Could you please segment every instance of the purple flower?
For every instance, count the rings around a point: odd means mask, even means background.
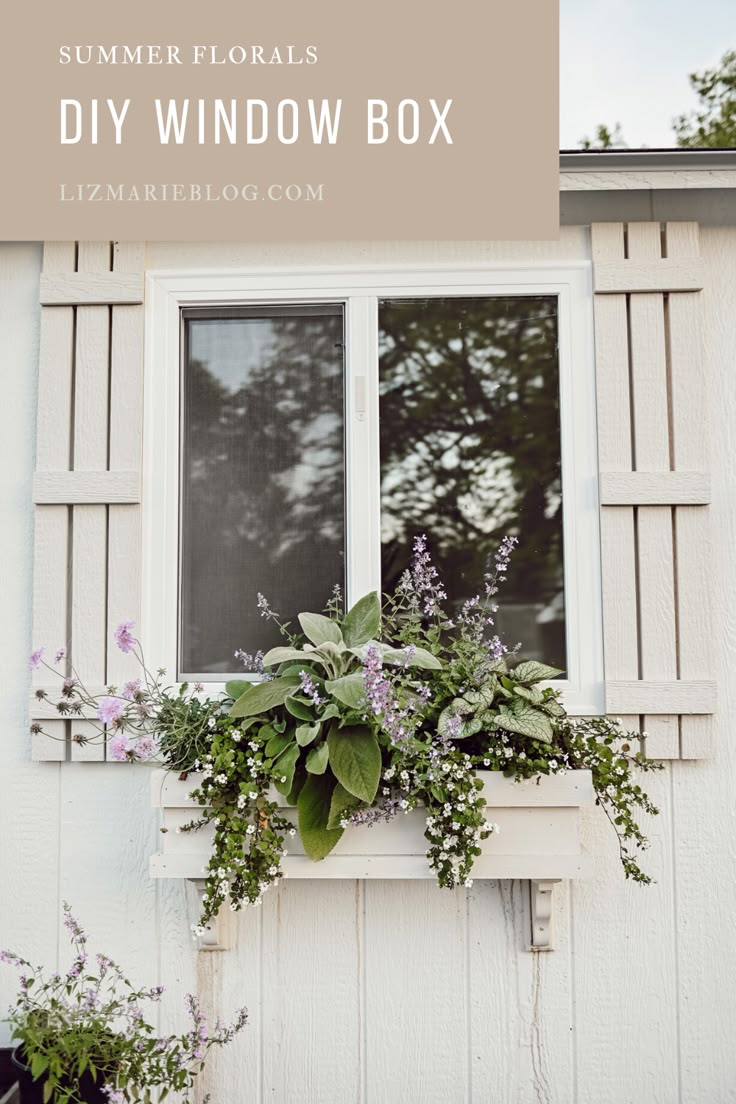
[[[135,696],[140,692],[142,684],[140,678],[126,682],[124,685],[121,692],[121,696],[128,701],[134,700]]]
[[[323,700],[319,694],[317,687],[307,671],[301,670],[299,674],[301,689],[305,696],[309,698],[315,706],[320,705]]]
[[[130,754],[132,750],[128,737],[122,732],[118,732],[109,742],[108,746],[110,754],[114,760],[121,762],[125,761],[130,758]]]
[[[55,652],[54,659],[54,663],[57,664],[66,658],[66,648],[62,647]]]
[[[36,670],[40,665],[45,648],[42,646],[33,651],[30,656],[29,665],[31,670]]]
[[[124,702],[120,698],[108,696],[100,699],[98,707],[98,717],[101,722],[106,725],[113,725],[120,719],[124,712],[125,708]]]
[[[125,1104],[125,1098],[123,1092],[115,1089],[113,1085],[104,1085],[101,1090],[103,1094],[107,1096],[108,1104]]]
[[[407,710],[401,708],[396,700],[392,684],[383,671],[381,654],[374,644],[366,649],[364,660],[364,679],[367,703],[373,714],[381,719],[381,725],[393,744],[402,743],[410,734],[410,725]]]
[[[137,741],[134,748],[136,758],[140,761],[146,761],[151,759],[156,753],[158,749],[155,740],[149,736],[142,736]]]
[[[136,622],[131,620],[120,623],[114,631],[114,640],[118,647],[122,652],[127,653],[134,649],[135,639],[132,635],[131,631]]]

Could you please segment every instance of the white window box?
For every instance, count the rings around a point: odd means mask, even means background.
[[[532,944],[535,949],[549,948],[552,886],[559,880],[590,876],[590,857],[582,850],[580,836],[580,808],[594,804],[595,797],[590,772],[582,770],[520,782],[505,777],[499,772],[481,772],[489,817],[501,828],[482,844],[483,852],[474,862],[473,879],[528,879],[532,884]],[[288,878],[397,879],[434,878],[425,856],[424,817],[420,809],[389,822],[368,828],[347,829],[332,853],[317,863],[305,855],[298,836],[285,842],[289,852],[283,866]],[[151,857],[150,870],[153,878],[182,878],[202,882],[210,855],[212,832],[209,826],[192,833],[175,831],[196,816],[196,805],[189,795],[197,785],[197,774],[182,780],[177,773],[158,770],[152,776],[152,805],[162,810],[162,851]],[[274,793],[282,807],[287,808],[285,800]],[[297,810],[290,810],[295,822]]]

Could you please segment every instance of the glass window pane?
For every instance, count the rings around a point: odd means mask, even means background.
[[[228,673],[240,669],[233,652],[266,649],[281,640],[276,627],[260,618],[256,603],[259,590],[287,621],[305,609],[321,610],[336,583],[344,584],[344,357],[342,306],[301,305],[184,313],[184,332],[182,435],[180,674]]]
[[[453,607],[482,591],[483,576],[503,535],[519,537],[506,583],[500,593],[496,627],[509,648],[521,641],[523,658],[542,658],[564,669],[566,656],[564,615],[557,305],[556,297],[383,299],[379,315],[382,556],[383,589],[391,590],[408,563],[413,535],[425,532]]]

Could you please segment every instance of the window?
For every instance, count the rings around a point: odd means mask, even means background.
[[[350,602],[372,589],[390,589],[407,564],[413,535],[425,532],[454,606],[477,593],[499,540],[508,532],[520,536],[496,624],[509,645],[521,641],[523,657],[542,657],[566,670],[562,683],[570,710],[595,713],[603,708],[594,393],[588,268],[551,266],[536,269],[231,273],[214,276],[152,274],[149,279],[146,396],[146,538],[143,642],[181,677],[216,683],[239,671],[232,653],[275,643],[255,606],[258,590],[289,620],[302,609],[321,609],[336,582],[345,587]]]
[[[279,642],[278,628],[258,617],[257,594],[261,592],[291,620],[301,609],[322,609],[336,582],[344,590],[345,513],[344,502],[344,361],[343,306],[314,304],[184,311],[181,400],[179,673],[195,679],[233,670],[235,649],[267,648]]]

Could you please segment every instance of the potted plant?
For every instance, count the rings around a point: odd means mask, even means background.
[[[135,988],[115,962],[104,954],[96,954],[95,967],[89,962],[86,934],[65,902],[64,920],[75,954],[67,973],[46,975],[41,967],[33,968],[27,960],[10,951],[0,951],[0,960],[19,969],[20,985],[17,1001],[7,1018],[17,1045],[12,1058],[17,1070],[24,1104],[149,1104],[153,1088],[162,1102],[173,1092],[184,1094],[178,1099],[190,1101],[190,1091],[211,1047],[227,1044],[245,1025],[248,1013],[242,1008],[230,1026],[219,1023],[210,1035],[196,997],[186,997],[191,1026],[187,1033],[159,1037],[144,1015],[142,1004],[160,1001],[164,987]]]
[[[489,773],[520,781],[553,779],[571,772],[589,772],[596,799],[616,830],[625,875],[641,883],[650,880],[637,864],[636,849],[646,845],[636,811],[657,812],[636,780],[636,773],[657,768],[632,747],[639,734],[627,735],[613,718],[569,718],[553,680],[561,671],[537,661],[519,661],[494,632],[495,598],[506,575],[516,538],[505,537],[477,595],[450,612],[424,536],[415,538],[411,563],[392,595],[367,594],[345,613],[338,590],[322,613],[301,613],[298,632],[282,622],[262,595],[258,600],[262,616],[279,624],[286,644],[254,657],[236,653],[257,679],[229,681],[224,699],[199,698],[200,687],[166,690],[162,671],[149,673],[129,622],[116,630],[117,646],[138,656],[143,677],[98,700],[89,695],[73,674],[65,679],[60,711],[73,714],[87,707],[107,727],[108,748],[115,758],[149,759],[155,749],[168,767],[188,777],[187,802],[200,808],[197,816],[178,826],[181,831],[211,830],[201,924],[214,917],[227,899],[233,909],[260,902],[263,893],[282,876],[287,839],[298,834],[305,853],[316,862],[328,856],[348,829],[365,828],[422,810],[426,859],[441,888],[470,884],[474,864],[497,825],[488,816]],[[296,807],[295,822],[285,806]]]

